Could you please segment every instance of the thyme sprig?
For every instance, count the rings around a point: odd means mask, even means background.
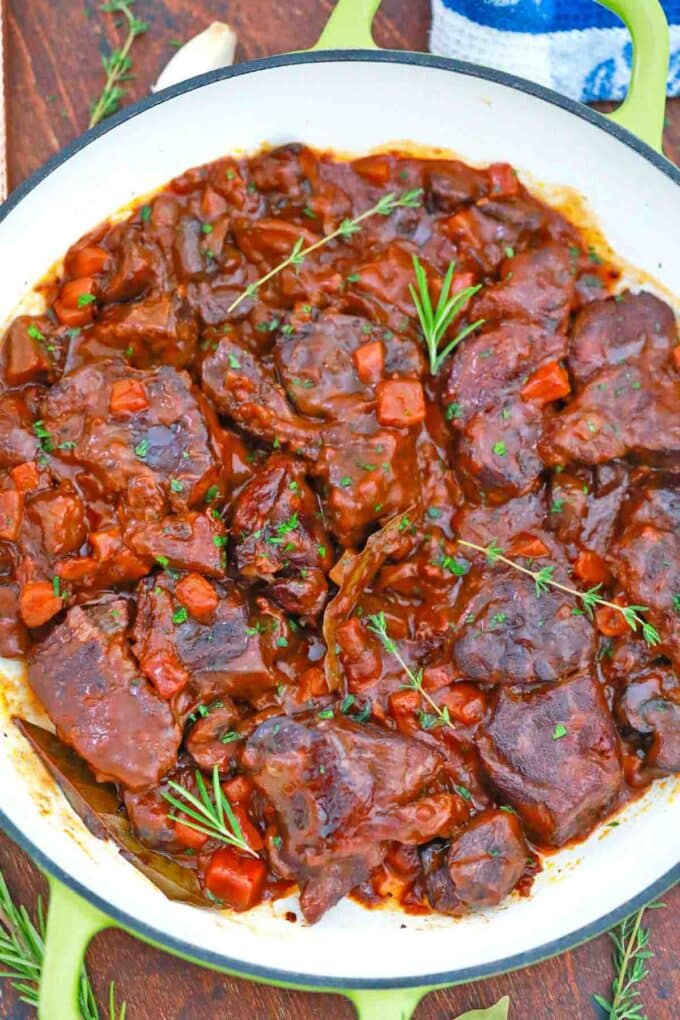
[[[501,562],[532,578],[535,586],[536,596],[539,597],[551,587],[571,595],[582,602],[585,614],[593,620],[595,606],[605,606],[620,613],[632,631],[636,632],[639,627],[645,641],[652,647],[658,645],[662,639],[654,626],[639,615],[648,611],[648,607],[636,605],[621,605],[603,598],[599,593],[602,585],[598,584],[585,591],[580,590],[561,583],[554,579],[555,565],[548,565],[537,570],[533,570],[505,556],[502,550],[494,540],[486,547],[461,539],[457,539],[458,544],[485,554],[490,564]],[[574,614],[582,611],[573,609]]]
[[[374,215],[388,216],[397,208],[416,208],[420,205],[423,188],[407,190],[400,195],[389,193],[382,196],[376,204],[352,219],[345,218],[335,230],[305,247],[303,236],[298,238],[287,257],[262,277],[247,286],[234,300],[227,309],[229,313],[236,309],[246,298],[254,296],[262,286],[288,266],[300,267],[308,255],[338,237],[347,239],[358,232],[363,221]]]
[[[409,290],[417,312],[421,329],[428,350],[430,374],[434,375],[438,373],[444,361],[464,338],[484,323],[485,319],[479,319],[460,330],[454,338],[440,350],[440,344],[451,324],[471,297],[480,290],[481,285],[470,286],[452,295],[450,294],[455,268],[455,260],[450,263],[444,278],[436,307],[433,306],[426,273],[417,255],[413,255],[413,263],[416,281],[416,286],[409,284]]]
[[[212,780],[212,798],[198,769],[195,773],[198,796],[194,795],[185,787],[174,781],[167,783],[174,792],[162,791],[162,796],[182,815],[172,814],[169,817],[210,838],[225,843],[253,856],[257,856],[245,840],[242,829],[229,801],[221,787],[218,767],[214,765]]]
[[[597,994],[593,996],[596,1003],[603,1009],[610,1020],[646,1020],[642,1010],[639,985],[648,974],[647,961],[654,955],[649,949],[649,930],[642,926],[643,915],[647,909],[656,909],[663,907],[663,903],[652,903],[626,919],[609,934],[614,946],[612,957],[615,974],[611,987],[611,998],[607,999]]]
[[[146,32],[150,24],[135,16],[133,9],[135,0],[110,0],[101,6],[102,12],[122,14],[127,22],[127,34],[122,47],[115,49],[108,55],[102,56],[102,65],[106,74],[104,87],[98,99],[91,105],[89,127],[93,127],[106,117],[115,112],[119,108],[120,102],[126,93],[123,83],[135,77],[131,74],[132,62],[130,52],[135,39]]]
[[[8,979],[19,995],[20,1000],[37,1009],[39,1001],[39,990],[45,950],[45,919],[42,898],[38,898],[36,924],[31,918],[24,906],[15,906],[4,876],[0,870],[0,978]],[[83,1020],[100,1020],[100,1014],[89,978],[83,968],[79,986],[79,1010]],[[118,1010],[115,1003],[115,987],[112,981],[109,987],[109,999],[108,1008],[109,1020],[125,1020],[126,1003]]]
[[[437,726],[446,725],[453,729],[447,705],[441,708],[423,687],[423,669],[419,668],[415,674],[402,657],[395,641],[389,636],[384,611],[367,616],[368,629],[379,638],[385,650],[395,658],[404,671],[408,680],[404,688],[416,690],[432,708],[434,716],[423,712],[419,713],[420,725],[425,729],[431,729]]]

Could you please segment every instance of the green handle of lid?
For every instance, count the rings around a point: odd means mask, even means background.
[[[618,109],[610,115],[610,119],[628,130],[657,151],[661,151],[665,105],[665,95],[670,46],[667,20],[659,0],[595,0],[622,18],[631,33],[634,53],[631,79],[627,97]],[[348,49],[377,49],[371,33],[371,26],[381,0],[339,0],[313,50]]]
[[[609,9],[622,19],[630,31],[633,43],[633,61],[631,79],[627,95],[623,103],[609,116],[611,120],[625,128],[657,151],[661,152],[666,98],[666,86],[670,49],[668,24],[660,0],[596,0],[603,6]]]
[[[357,1014],[357,1020],[410,1020],[421,999],[432,989],[429,988],[409,988],[405,989],[379,991],[361,990],[350,990],[342,992],[355,1006]]]
[[[80,986],[85,954],[90,941],[99,931],[111,926],[113,922],[93,906],[48,874],[50,894],[37,1020],[83,1020],[79,1005]]]

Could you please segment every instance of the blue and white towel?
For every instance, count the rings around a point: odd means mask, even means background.
[[[431,52],[507,71],[550,87],[563,94],[585,102],[624,98],[630,74],[632,47],[628,31],[616,16],[593,0],[432,0],[433,12],[430,45]],[[680,0],[661,0],[671,28],[671,56],[668,81],[668,95],[680,95]]]

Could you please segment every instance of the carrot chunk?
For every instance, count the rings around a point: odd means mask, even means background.
[[[218,596],[212,584],[198,573],[189,573],[177,585],[175,593],[178,600],[194,618],[200,621],[208,620],[217,607],[219,601]]]
[[[37,487],[40,480],[40,475],[36,463],[31,461],[16,466],[10,470],[10,474],[17,489],[23,492],[29,491]]]
[[[385,362],[385,348],[382,341],[372,341],[362,345],[354,351],[353,358],[359,379],[366,384],[376,384],[382,376]]]
[[[540,539],[533,535],[526,533],[519,533],[512,541],[508,549],[509,556],[523,556],[529,558],[539,558],[547,555],[549,551],[546,545]]]
[[[591,585],[604,583],[610,579],[610,573],[606,563],[600,555],[594,552],[587,550],[583,550],[578,555],[573,566],[574,572],[579,579],[586,583]]]
[[[91,304],[81,308],[71,308],[66,306],[60,298],[54,301],[54,311],[60,323],[61,324],[70,328],[77,328],[89,324],[93,319],[93,313]]]
[[[389,157],[382,155],[374,155],[356,159],[352,165],[355,172],[365,179],[376,185],[384,185],[389,181],[391,172]]]
[[[377,388],[377,408],[376,412],[378,420],[381,425],[399,427],[410,427],[421,423],[425,417],[425,403],[422,385],[419,380],[387,380],[379,384]]]
[[[23,494],[15,490],[0,491],[0,539],[8,541],[15,541],[19,533],[21,522],[23,506]]]
[[[27,627],[39,627],[47,622],[62,609],[62,599],[55,594],[52,583],[45,581],[34,581],[24,585],[19,598],[19,610]]]
[[[179,820],[175,820],[174,825],[176,839],[186,848],[196,850],[200,850],[208,840],[208,836],[185,824]]]
[[[222,787],[227,797],[232,805],[248,801],[252,792],[252,784],[244,775],[238,775],[223,782]]]
[[[110,410],[112,414],[131,413],[147,409],[149,405],[148,397],[145,388],[141,382],[135,379],[119,379],[114,382],[111,389],[110,404]]]
[[[63,284],[61,288],[59,300],[65,308],[75,310],[82,309],[92,303],[91,298],[94,292],[94,279],[90,276],[71,280]]]
[[[571,390],[568,374],[562,365],[557,361],[552,361],[533,372],[521,390],[521,397],[526,402],[532,402],[543,405],[567,396]]]
[[[261,898],[266,878],[266,866],[260,858],[246,857],[230,847],[223,847],[212,855],[205,874],[205,886],[213,895],[222,900],[231,908],[243,912],[255,905]]]
[[[91,244],[71,251],[65,261],[65,267],[70,275],[77,278],[84,278],[93,276],[103,271],[111,257],[108,251],[99,245]]]
[[[615,637],[622,636],[630,632],[630,628],[626,622],[622,613],[608,606],[600,606],[595,613],[596,623],[599,631],[606,637]]]
[[[506,163],[497,163],[489,166],[488,172],[491,194],[493,198],[504,197],[510,197],[518,194],[519,190],[519,180],[512,166]]]

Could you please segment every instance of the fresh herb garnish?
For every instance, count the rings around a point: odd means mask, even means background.
[[[35,924],[24,905],[17,907],[10,894],[4,875],[0,871],[0,966],[3,977],[9,980],[13,988],[18,992],[21,1001],[37,1009],[38,1005],[41,975],[44,962],[46,927],[42,898],[38,897]],[[82,1020],[100,1020],[100,1012],[86,971],[83,966],[78,983],[78,1007]],[[115,986],[112,981],[109,987],[108,1020],[125,1020],[126,1010],[125,1002],[118,1011],[115,1002]]]
[[[663,903],[652,903],[630,916],[609,933],[614,946],[612,957],[615,974],[611,987],[611,998],[607,999],[597,994],[593,995],[595,1002],[603,1009],[609,1020],[645,1020],[640,999],[640,984],[648,974],[647,961],[654,955],[649,949],[649,930],[642,926],[642,921],[645,910],[663,907]]]
[[[195,774],[198,797],[183,786],[172,780],[167,783],[172,792],[161,791],[162,796],[178,811],[182,812],[182,816],[170,814],[169,819],[177,821],[212,839],[225,843],[253,856],[258,857],[245,840],[240,824],[233,811],[232,807],[221,786],[218,765],[213,767],[212,784],[213,797],[209,794],[202,774],[197,770]]]
[[[188,612],[186,608],[182,606],[177,608],[174,612],[172,616],[172,622],[177,625],[181,624],[187,621],[188,617]]]
[[[490,564],[501,562],[519,571],[533,579],[537,597],[546,591],[550,587],[560,590],[580,600],[588,617],[593,619],[593,611],[596,606],[605,606],[622,614],[627,624],[634,633],[640,628],[644,640],[652,647],[660,644],[660,635],[654,626],[638,614],[648,612],[648,607],[635,605],[623,606],[605,599],[598,594],[601,583],[585,591],[573,588],[556,581],[553,577],[555,566],[550,564],[535,571],[505,556],[502,550],[494,540],[486,547],[461,539],[457,539],[458,544],[485,554]]]
[[[367,617],[368,629],[379,638],[385,650],[395,658],[404,671],[408,680],[404,688],[416,690],[428,702],[434,713],[434,719],[422,728],[430,729],[442,725],[447,725],[453,730],[447,706],[441,708],[423,688],[423,669],[419,668],[415,674],[403,659],[395,642],[388,634],[385,615],[382,611],[376,614],[372,614]],[[423,724],[422,714],[419,718],[422,726]]]
[[[309,245],[305,246],[303,237],[299,237],[293,246],[288,256],[265,275],[247,286],[234,300],[226,310],[229,314],[240,305],[246,298],[254,296],[261,287],[288,266],[299,268],[309,254],[338,237],[347,239],[359,231],[361,223],[370,216],[377,215],[387,216],[399,207],[416,208],[421,204],[422,189],[413,189],[398,196],[393,193],[386,194],[373,206],[352,219],[344,219],[335,230]]]
[[[148,30],[149,23],[136,17],[133,11],[135,0],[110,0],[101,6],[102,12],[122,14],[126,20],[128,29],[126,37],[121,48],[115,49],[107,56],[102,56],[102,65],[106,75],[104,87],[98,99],[91,105],[89,127],[93,127],[106,117],[113,113],[119,108],[120,102],[126,92],[123,84],[132,78],[131,72],[132,64],[130,53],[134,40]]]
[[[552,735],[553,740],[557,740],[562,738],[567,735],[568,731],[566,726],[562,722],[555,725]]]
[[[440,344],[450,325],[471,297],[480,290],[481,285],[467,287],[452,296],[450,294],[455,266],[455,261],[451,262],[444,278],[436,308],[433,307],[425,271],[417,255],[413,255],[413,263],[416,280],[416,286],[409,284],[409,290],[417,312],[421,330],[428,350],[430,374],[436,375],[446,358],[467,335],[483,324],[484,320],[480,319],[460,330],[454,339],[440,349]]]
[[[39,441],[42,451],[49,454],[53,449],[53,443],[51,434],[44,426],[42,419],[34,421],[33,426],[33,430],[34,434]]]

